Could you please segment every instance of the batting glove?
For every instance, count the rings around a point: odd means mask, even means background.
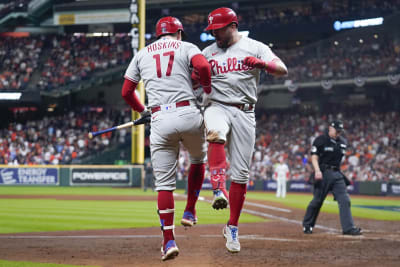
[[[192,86],[193,89],[195,90],[200,87],[200,82],[199,84],[200,79],[199,74],[196,70],[193,70],[191,74]]]
[[[151,111],[145,106],[144,110],[141,112],[140,113],[141,117],[151,116]]]
[[[266,62],[262,60],[255,57],[247,57],[243,60],[243,64],[248,66],[251,67],[255,68],[264,69],[266,68]]]

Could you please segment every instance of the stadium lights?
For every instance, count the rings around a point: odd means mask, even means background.
[[[384,20],[384,18],[382,17],[377,17],[379,18],[364,19],[360,20],[342,21],[344,22],[336,21],[334,22],[333,27],[336,31],[339,31],[343,29],[347,29],[372,26],[382,25]]]
[[[23,93],[17,92],[0,92],[0,100],[19,100],[21,98],[22,94]]]

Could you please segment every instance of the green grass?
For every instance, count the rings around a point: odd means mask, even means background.
[[[159,219],[156,212],[157,208],[156,201],[122,201],[88,200],[58,200],[50,198],[44,199],[29,199],[5,198],[0,200],[0,233],[38,232],[75,230],[155,227],[159,227]],[[148,191],[144,193],[141,189],[123,188],[89,187],[32,187],[6,186],[0,188],[0,195],[78,195],[119,196],[123,195],[146,196],[156,196],[155,192]],[[256,200],[264,200],[279,203],[287,207],[299,208],[305,210],[312,197],[311,194],[288,194],[285,199],[277,199],[273,192],[248,192],[246,197],[247,201]],[[210,208],[210,204],[199,201],[197,205],[197,211],[199,218],[199,224],[222,224],[226,222],[229,216],[229,210],[216,211]],[[400,213],[392,211],[367,209],[353,206],[352,211],[354,217],[382,220],[400,221]],[[400,206],[400,199],[391,200],[384,197],[377,199],[372,199],[351,196],[353,205],[367,205]],[[333,213],[338,213],[337,202],[334,202],[332,197],[328,196],[322,208],[322,212]],[[185,201],[175,201],[175,221],[178,225],[183,212]],[[240,219],[240,223],[260,222],[266,220],[262,218],[243,213]],[[203,191],[200,196],[212,196],[212,191]],[[178,194],[183,194],[184,190],[176,190]]]
[[[400,207],[400,198],[395,200],[391,199],[387,199],[384,197],[377,199],[372,199],[361,196],[354,196],[350,195],[352,206],[352,215],[355,217],[380,220],[396,221],[400,221],[400,212],[371,209],[356,207],[353,205],[363,205],[386,206],[396,206]],[[305,210],[312,198],[312,194],[292,194],[288,193],[285,199],[275,197],[275,193],[267,192],[251,192],[246,195],[246,200],[264,200],[283,204],[288,207],[299,208]],[[332,195],[329,194],[324,203],[321,210],[322,212],[333,213],[338,213],[338,205],[336,201],[334,201]]]
[[[77,265],[73,265],[57,264],[39,263],[28,262],[18,261],[8,261],[0,260],[0,267],[70,267],[79,266]],[[91,267],[90,266],[87,266],[87,267]],[[92,267],[94,267],[95,266],[91,266]]]
[[[0,199],[0,233],[38,232],[76,230],[97,229],[136,228],[147,227],[159,227],[159,219],[157,213],[157,205],[156,201],[123,201],[77,200],[35,199],[16,199],[9,198],[5,199]],[[221,224],[225,223],[229,217],[229,210],[217,211],[210,208],[210,204],[199,201],[196,208],[199,219],[199,224]],[[117,196],[121,192],[125,193],[129,190],[131,195],[156,195],[152,192],[145,192],[138,190],[121,189],[91,188],[69,188],[72,195],[78,195],[83,193],[82,189],[90,191],[92,195],[100,195],[104,192],[112,193]],[[33,194],[41,192],[44,195],[54,195],[58,193],[59,188],[41,188],[37,187],[27,188],[9,188],[18,193],[13,195]],[[184,201],[175,201],[175,221],[178,225],[186,203]],[[265,219],[244,213],[241,217],[241,222],[245,223],[266,221]],[[65,196],[68,192],[67,190],[61,190]]]

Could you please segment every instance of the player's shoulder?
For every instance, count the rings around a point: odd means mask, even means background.
[[[260,41],[253,39],[249,37],[243,36],[242,38],[243,42],[245,42],[249,44],[255,46],[253,45],[261,46],[265,46],[269,48],[267,45]]]
[[[200,50],[197,45],[194,44],[190,42],[184,41],[180,41],[182,46],[183,47],[191,49],[196,48],[194,49],[198,49]]]
[[[341,136],[339,136],[338,139],[340,143],[347,145],[348,143],[347,139],[345,137]]]
[[[314,143],[314,144],[319,145],[324,144],[328,137],[326,134],[322,134],[315,138]]]
[[[213,51],[217,49],[218,49],[218,48],[215,42],[210,45],[206,47],[202,50],[202,53],[205,55],[209,53],[211,53],[211,51]]]

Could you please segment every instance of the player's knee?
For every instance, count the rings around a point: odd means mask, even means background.
[[[225,138],[220,132],[211,130],[207,132],[207,141],[209,142],[220,143],[224,144],[225,142]]]
[[[249,177],[245,176],[241,177],[239,176],[235,176],[231,178],[232,181],[239,184],[247,184],[249,180]]]

